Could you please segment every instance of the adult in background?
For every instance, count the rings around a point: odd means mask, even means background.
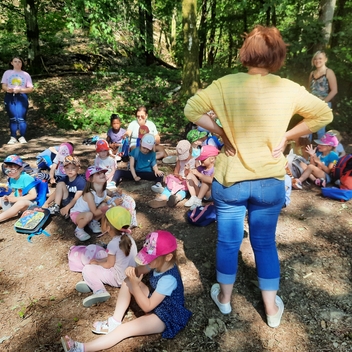
[[[127,136],[130,137],[130,148],[133,149],[137,146],[137,142],[138,138],[142,138],[139,135],[141,126],[147,126],[148,130],[146,132],[152,134],[155,138],[155,143],[156,159],[158,160],[163,158],[167,156],[164,147],[160,145],[160,136],[157,130],[156,126],[152,121],[148,120],[148,109],[144,106],[139,106],[136,111],[136,120],[132,121],[128,126],[126,133]]]
[[[313,55],[311,63],[314,68],[316,69],[312,71],[309,76],[309,82],[310,92],[314,95],[328,104],[331,109],[331,101],[335,96],[338,92],[337,80],[333,70],[326,67],[328,59],[325,52],[321,51],[318,51]],[[318,139],[322,138],[326,131],[325,126],[317,132]]]
[[[33,86],[31,78],[29,74],[21,69],[24,68],[24,62],[20,57],[16,56],[9,62],[12,69],[8,70],[3,74],[1,82],[2,84],[2,90],[5,91],[5,99],[4,101],[6,110],[10,120],[10,132],[11,136],[9,142],[6,144],[14,144],[18,142],[23,143],[27,143],[25,136],[27,128],[26,116],[28,109],[28,99],[27,94],[33,92]],[[19,130],[20,136],[17,141],[17,130]]]
[[[248,72],[229,75],[221,78],[188,100],[185,110],[186,117],[192,122],[222,137],[224,146],[217,157],[212,188],[212,196],[216,207],[218,236],[216,254],[217,283],[211,287],[211,297],[223,314],[229,314],[231,310],[231,294],[236,277],[238,262],[238,254],[243,237],[245,216],[248,211],[249,238],[254,252],[258,281],[264,303],[268,326],[275,328],[280,325],[284,304],[277,294],[280,278],[280,268],[275,239],[275,233],[279,214],[285,200],[285,185],[284,180],[286,159],[282,153],[288,140],[316,131],[333,119],[330,108],[323,101],[309,93],[304,88],[291,81],[272,74],[283,66],[286,55],[286,46],[278,29],[256,26],[246,38],[240,52],[240,61],[248,68]],[[295,114],[300,114],[303,118],[303,122],[286,132],[290,119]],[[205,112],[213,110],[220,120],[222,128]]]

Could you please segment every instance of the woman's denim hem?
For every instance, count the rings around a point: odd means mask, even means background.
[[[279,289],[280,278],[267,279],[259,278],[258,276],[259,287],[261,291],[278,291]]]
[[[237,274],[233,275],[224,274],[218,271],[216,271],[217,275],[217,281],[221,284],[234,284],[236,280],[236,275]]]

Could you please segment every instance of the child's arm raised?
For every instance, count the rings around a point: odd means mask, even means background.
[[[128,267],[125,272],[127,277],[125,281],[131,293],[134,297],[137,303],[142,310],[146,313],[150,312],[160,304],[164,300],[165,296],[155,291],[153,293],[149,298],[144,294],[139,284],[143,278],[143,274],[136,276],[136,270],[132,267]]]

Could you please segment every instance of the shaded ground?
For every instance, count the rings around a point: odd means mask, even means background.
[[[238,278],[234,289],[232,301],[233,312],[228,316],[221,315],[209,297],[209,289],[215,281],[215,266],[216,224],[201,228],[189,226],[185,220],[186,209],[181,202],[175,209],[151,209],[145,203],[154,196],[149,183],[144,182],[137,186],[132,182],[125,182],[122,187],[137,201],[137,216],[140,226],[132,231],[139,248],[145,235],[153,229],[167,229],[177,236],[181,248],[180,267],[185,285],[186,305],[194,314],[186,329],[173,340],[160,339],[160,335],[127,339],[109,351],[261,351],[352,351],[352,281],[351,264],[352,242],[351,236],[352,222],[352,203],[342,203],[322,198],[319,189],[306,185],[304,191],[293,191],[291,205],[282,211],[277,230],[277,240],[281,265],[282,280],[279,294],[285,303],[285,312],[279,329],[271,329],[266,324],[260,293],[256,285],[256,277],[252,252],[247,234],[244,239],[240,254]],[[69,271],[67,257],[70,246],[78,243],[73,235],[74,225],[60,217],[53,217],[45,229],[52,235],[35,237],[32,244],[28,243],[25,236],[13,231],[14,219],[0,224],[0,313],[1,317],[0,350],[15,352],[63,351],[59,342],[61,336],[68,334],[82,342],[96,337],[90,331],[93,321],[107,318],[113,311],[119,289],[107,288],[112,296],[110,301],[87,309],[82,306],[82,299],[86,296],[75,291],[75,283],[82,279],[80,274]],[[47,147],[69,140],[75,144],[77,153],[86,167],[94,158],[94,147],[80,144],[87,136],[74,132],[66,132],[61,136],[52,132],[49,125],[42,127],[31,124],[28,145],[7,146],[8,133],[4,114],[1,110],[0,161],[7,155],[15,153],[21,155],[34,166],[35,155]],[[140,312],[133,304],[133,309],[129,309],[125,319],[134,319]],[[108,242],[108,238],[102,237],[99,241]],[[93,235],[89,243],[96,243]],[[205,329],[212,338],[205,335]]]

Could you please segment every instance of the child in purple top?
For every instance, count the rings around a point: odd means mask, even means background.
[[[123,137],[125,135],[126,131],[125,129],[121,128],[121,120],[118,114],[112,114],[110,118],[110,124],[111,128],[108,130],[107,135],[106,141],[108,142],[110,149],[113,155],[116,155],[119,147],[122,145]]]
[[[218,156],[219,150],[214,146],[210,145],[206,145],[202,147],[200,156],[195,159],[200,161],[201,165],[194,169],[190,170],[187,176],[188,188],[191,197],[185,204],[186,207],[190,207],[191,211],[192,210],[197,207],[202,205],[202,200],[205,196],[207,200],[211,199],[211,186],[213,179],[215,161],[217,154]]]

